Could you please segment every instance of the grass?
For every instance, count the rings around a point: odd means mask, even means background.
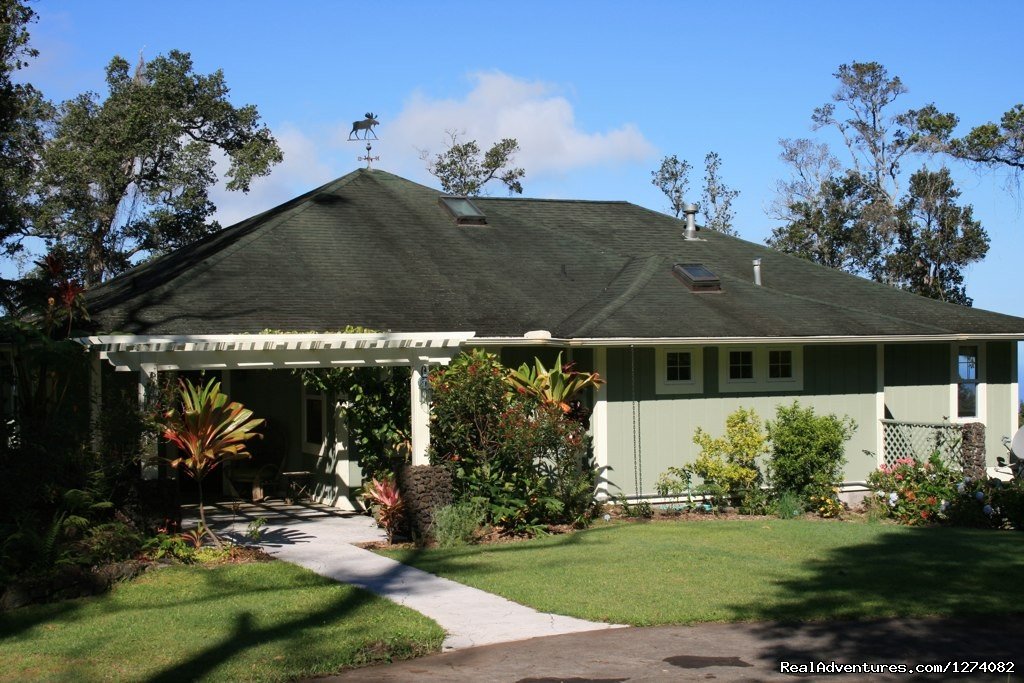
[[[355,588],[330,581],[301,568],[280,561],[213,567],[171,567],[154,571],[103,596],[24,608],[0,615],[0,651],[4,652],[0,681],[45,680],[146,680],[151,681],[218,680],[280,681],[335,672],[347,667],[417,656],[439,650],[444,634],[437,624],[419,614]]]
[[[881,617],[994,615],[1021,611],[1024,604],[1024,533],[958,529],[905,527],[806,520],[754,520],[694,522],[600,523],[585,532],[516,543],[442,550],[388,551],[388,555],[425,570],[503,596],[536,609],[594,620],[642,626],[717,621],[868,619]]]

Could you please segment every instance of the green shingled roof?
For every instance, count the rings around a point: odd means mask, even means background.
[[[680,221],[626,202],[483,198],[474,200],[486,216],[487,225],[459,225],[439,203],[440,192],[380,170],[358,170],[271,210],[226,229],[198,243],[132,270],[89,293],[88,304],[102,331],[147,334],[205,334],[257,332],[267,329],[328,331],[355,325],[398,332],[473,330],[480,336],[522,336],[527,330],[549,330],[554,337],[579,338],[872,336],[1024,333],[1024,319],[929,300],[772,251],[765,246],[705,230],[698,241],[684,241]],[[671,273],[674,263],[702,263],[721,278],[722,292],[693,293]],[[762,259],[763,286],[754,286],[752,262]]]

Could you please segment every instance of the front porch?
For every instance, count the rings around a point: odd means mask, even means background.
[[[225,477],[223,493],[237,497],[247,493],[239,482],[258,494],[273,469],[275,477],[284,478],[315,501],[344,509],[358,508],[353,492],[362,484],[362,471],[350,452],[345,415],[340,402],[344,397],[323,394],[309,395],[295,371],[310,368],[365,367],[410,367],[410,450],[413,464],[426,464],[429,445],[429,400],[426,376],[432,366],[448,365],[463,343],[475,336],[470,332],[417,333],[297,334],[148,336],[118,335],[92,337],[78,340],[89,349],[93,356],[91,389],[93,420],[102,412],[102,365],[105,360],[118,372],[136,373],[139,403],[145,406],[162,372],[174,375],[202,372],[217,375],[225,394],[254,410],[256,416],[267,418],[266,437],[255,449],[252,471]],[[143,477],[155,479],[158,471],[155,467],[144,467]],[[265,493],[284,493],[270,488]]]

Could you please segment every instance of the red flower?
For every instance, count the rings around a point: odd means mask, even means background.
[[[65,308],[71,308],[78,297],[85,292],[85,288],[75,281],[69,280],[61,284],[58,289],[58,293],[61,301]]]

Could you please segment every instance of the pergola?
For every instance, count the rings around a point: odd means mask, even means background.
[[[428,333],[369,333],[231,334],[209,335],[102,335],[78,339],[92,354],[91,398],[94,412],[101,409],[101,363],[107,360],[117,371],[138,373],[139,400],[144,402],[149,387],[159,372],[198,370],[220,370],[225,374],[224,389],[230,393],[230,373],[235,370],[386,366],[411,366],[411,447],[413,464],[426,464],[429,441],[429,397],[425,395],[425,377],[430,365],[447,365],[465,343],[475,337],[474,332],[432,332]]]

